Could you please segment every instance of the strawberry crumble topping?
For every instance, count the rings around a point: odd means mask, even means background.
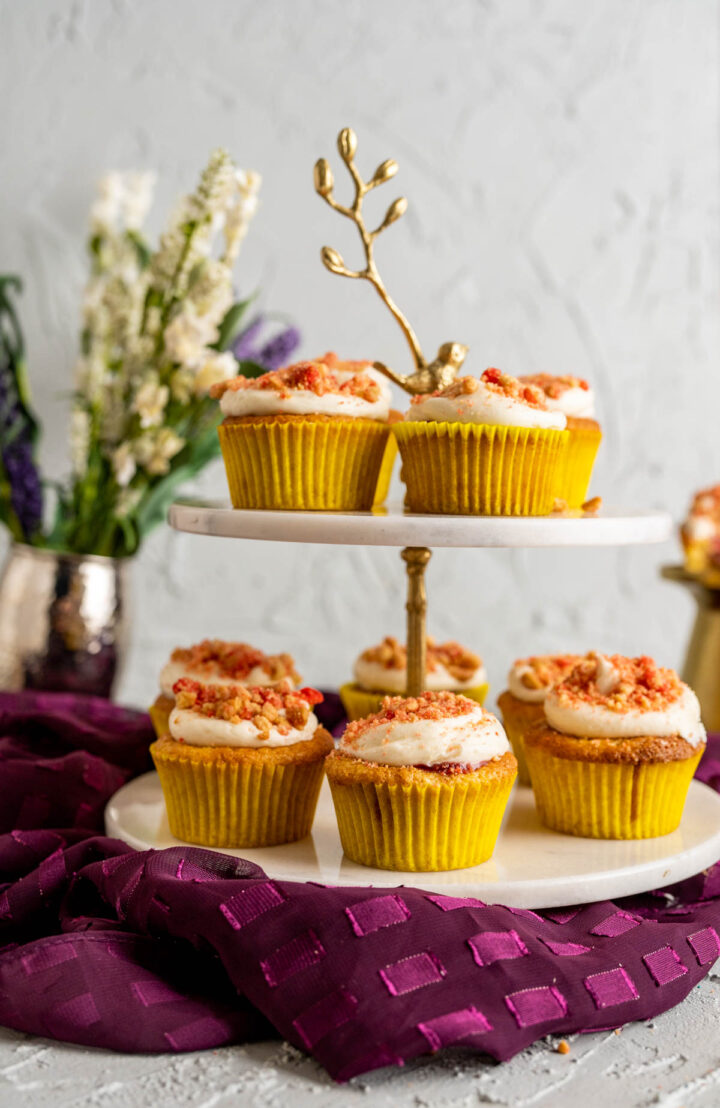
[[[354,397],[374,404],[382,397],[380,386],[372,377],[360,372],[341,382],[322,360],[301,362],[285,368],[268,372],[257,378],[247,378],[240,376],[213,385],[210,391],[211,396],[218,398],[228,391],[239,391],[249,389],[263,391],[272,391],[285,398],[298,391],[310,392],[319,397],[329,394]]]
[[[367,731],[378,725],[410,723],[425,721],[441,721],[479,711],[491,718],[475,701],[461,695],[445,691],[427,691],[416,697],[385,697],[379,712],[348,724],[343,736],[343,745],[351,745]]]
[[[361,373],[372,367],[373,362],[366,360],[341,360],[335,352],[329,351],[316,360],[325,365],[332,371],[339,371],[345,373],[349,372],[355,374]]]
[[[433,637],[427,636],[426,668],[428,673],[436,672],[440,666],[444,666],[454,679],[460,682],[468,681],[482,665],[482,659],[476,654],[454,641],[436,644]],[[407,649],[394,636],[386,636],[379,645],[365,650],[360,657],[363,661],[378,664],[389,670],[405,670],[407,666]]]
[[[313,688],[293,689],[288,681],[276,687],[249,687],[238,685],[207,685],[182,677],[174,686],[176,708],[182,711],[190,711],[206,718],[226,721],[235,724],[245,721],[251,722],[262,736],[267,736],[273,728],[284,736],[294,730],[301,730],[306,726],[313,707],[324,699],[322,694]]]
[[[557,400],[568,390],[577,388],[587,391],[591,388],[586,380],[570,375],[553,375],[545,373],[524,375],[519,378],[521,382],[535,387],[543,392],[546,397]]]
[[[601,707],[620,713],[631,711],[664,711],[677,702],[683,692],[683,686],[675,671],[657,666],[652,658],[645,656],[630,658],[620,655],[602,655],[592,651],[574,667],[571,673],[555,686],[554,697],[560,707],[575,708],[588,705]]]
[[[529,690],[547,689],[556,684],[569,674],[578,663],[583,660],[583,656],[574,654],[555,654],[557,655],[533,656],[515,661],[513,668],[521,684]]]
[[[176,648],[171,655],[171,662],[181,664],[195,673],[211,676],[222,676],[233,680],[244,681],[256,666],[261,668],[272,680],[278,682],[288,677],[294,684],[299,683],[300,678],[296,671],[293,658],[288,654],[267,655],[262,651],[244,643],[233,643],[220,640],[205,640],[188,648]]]
[[[536,409],[548,410],[542,390],[515,377],[503,373],[495,368],[489,368],[478,378],[467,376],[456,379],[450,385],[429,394],[430,396],[452,399],[477,392],[482,382],[491,393],[516,401]],[[424,401],[428,394],[413,396],[411,403],[418,404]]]

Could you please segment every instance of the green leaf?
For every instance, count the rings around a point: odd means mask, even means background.
[[[219,329],[219,336],[213,347],[221,352],[230,348],[240,332],[245,313],[248,307],[253,302],[254,296],[236,303],[231,306],[224,317]]]
[[[250,378],[256,378],[265,374],[267,371],[266,367],[249,360],[243,360],[238,363],[238,371],[240,375]]]
[[[131,230],[126,232],[127,236],[129,240],[135,248],[139,264],[141,269],[145,269],[149,263],[152,256],[152,252],[145,239],[136,231]]]

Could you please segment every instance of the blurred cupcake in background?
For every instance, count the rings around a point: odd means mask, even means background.
[[[286,653],[270,655],[248,644],[218,640],[204,640],[192,646],[175,649],[161,671],[159,680],[160,693],[149,710],[156,734],[159,738],[168,731],[170,713],[175,705],[174,686],[179,679],[186,678],[202,683],[219,685],[270,686],[286,680],[295,688],[301,683],[292,656]]]
[[[520,376],[521,381],[542,391],[548,409],[565,414],[569,436],[568,447],[558,480],[557,497],[566,502],[571,509],[580,508],[586,500],[592,472],[602,436],[601,428],[595,417],[595,394],[586,380],[569,375],[542,374]]]
[[[326,760],[326,770],[331,789],[343,849],[348,859],[363,865],[399,871],[436,871],[463,868],[479,864],[491,857],[516,773],[516,762],[500,722],[469,697],[448,692],[426,692],[417,698],[387,697],[380,712],[349,724],[336,750]]]
[[[423,513],[519,516],[549,514],[553,509],[569,437],[563,412],[549,410],[542,390],[492,368],[485,371],[480,378],[466,376],[433,393],[415,396],[403,421],[393,426],[402,459],[401,474],[407,489],[406,504],[410,511]]]
[[[680,534],[684,552],[685,567],[689,574],[706,579],[710,585],[720,585],[720,484],[699,491],[694,496],[686,519],[682,524]]]
[[[518,780],[521,785],[531,784],[524,749],[524,733],[531,726],[544,718],[544,701],[551,688],[566,676],[581,659],[582,655],[568,654],[533,656],[516,660],[508,673],[508,688],[498,698],[497,702],[510,743],[518,762]]]
[[[349,720],[356,720],[380,710],[383,699],[387,696],[405,695],[407,688],[407,649],[393,636],[386,636],[381,643],[362,652],[355,661],[353,668],[354,681],[341,686],[340,695]],[[482,705],[488,690],[486,671],[482,659],[479,655],[454,641],[438,644],[428,635],[426,659],[426,689],[432,691],[446,691],[459,692]]]
[[[689,786],[707,743],[696,695],[671,669],[661,668],[650,658],[590,653],[550,690],[544,701],[544,719],[525,731],[524,742],[538,813],[543,823],[551,829],[575,836],[614,839],[642,839],[668,834],[679,826]]]

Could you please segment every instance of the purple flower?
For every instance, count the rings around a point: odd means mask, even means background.
[[[232,345],[232,352],[239,361],[257,361],[257,355],[256,340],[264,326],[265,320],[264,316],[259,315],[242,331],[238,335]]]
[[[300,344],[301,340],[301,333],[296,327],[290,326],[273,337],[261,348],[256,360],[268,370],[273,370],[288,364],[293,354]]]

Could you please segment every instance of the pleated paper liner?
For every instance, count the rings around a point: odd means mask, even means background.
[[[491,857],[516,773],[514,758],[508,753],[499,761],[477,770],[450,776],[406,767],[382,767],[332,754],[326,764],[343,850],[349,859],[362,865],[389,870],[420,872],[451,870],[477,865]]]
[[[524,702],[506,690],[497,698],[497,704],[502,716],[503,725],[514,754],[518,762],[518,783],[527,786],[531,784],[530,775],[525,754],[524,734],[527,729],[537,722],[544,719],[544,708],[542,702],[536,703]]]
[[[352,721],[366,717],[379,711],[383,700],[387,696],[404,695],[391,691],[380,692],[366,690],[354,683],[347,683],[339,688],[339,694],[349,720]],[[486,683],[479,686],[458,690],[462,695],[470,698],[482,705],[486,697],[490,685]]]
[[[595,461],[602,437],[600,427],[595,421],[568,418],[569,443],[564,460],[560,467],[557,491],[558,498],[565,500],[570,508],[575,509],[580,508],[587,499],[588,490]]]
[[[291,747],[264,750],[218,747],[193,747],[169,739],[154,743],[150,748],[163,790],[171,833],[182,841],[207,846],[233,848],[269,846],[296,841],[310,833],[322,781],[325,756],[332,748],[332,738],[321,729],[309,742],[293,745],[313,748],[292,761]]]
[[[387,424],[374,420],[319,416],[268,416],[224,421],[218,429],[233,507],[251,509],[318,510],[369,510],[373,505],[390,431]]]
[[[623,840],[651,838],[672,833],[680,823],[689,786],[703,751],[683,760],[634,764],[572,760],[555,756],[537,742],[526,743],[526,754],[540,820],[550,829],[579,837]]]
[[[391,433],[387,439],[378,478],[372,507],[379,507],[384,504],[388,496],[396,457],[398,452],[397,441]]]
[[[559,467],[563,461],[569,437],[568,431],[492,426],[454,422],[432,422],[413,421],[399,423],[393,427],[402,459],[402,476],[407,488],[407,507],[414,512],[446,514],[517,515],[527,516],[546,515],[552,511],[558,485]]]
[[[160,738],[169,731],[169,717],[175,703],[174,699],[160,694],[148,710],[157,738]]]

